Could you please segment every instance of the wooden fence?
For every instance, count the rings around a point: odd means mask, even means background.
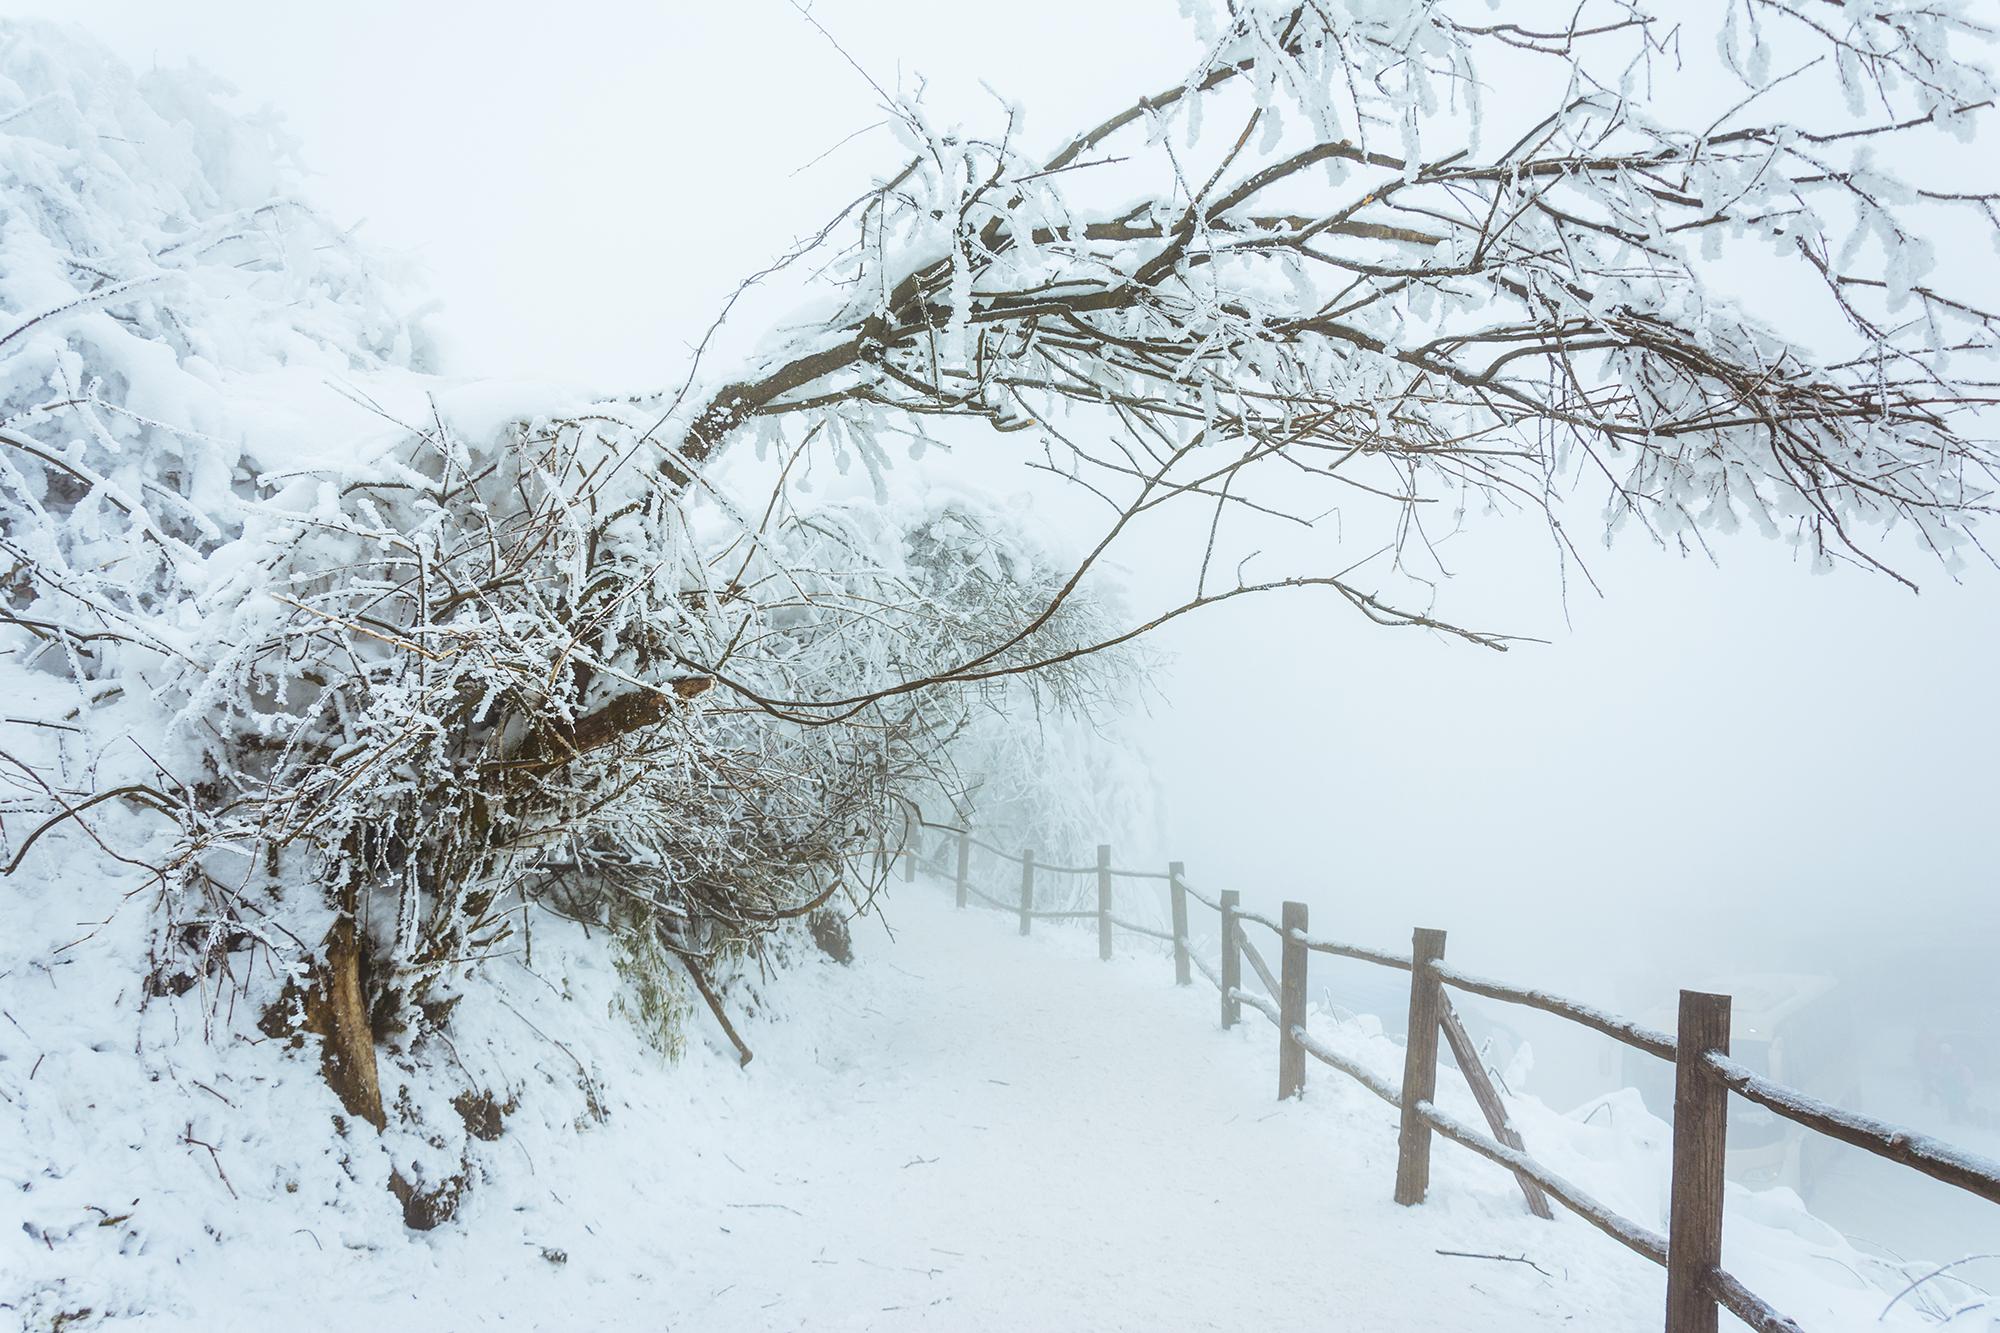
[[[1179,861],[1158,872],[1113,868],[1109,846],[1099,846],[1093,867],[1041,863],[1033,850],[1010,853],[955,827],[923,824],[946,835],[937,856],[925,859],[951,880],[961,909],[973,900],[1017,916],[1024,937],[1036,920],[1095,919],[1101,958],[1110,960],[1118,930],[1170,943],[1178,985],[1188,985],[1196,969],[1219,991],[1221,1027],[1236,1025],[1246,1004],[1272,1022],[1278,1035],[1277,1094],[1281,1100],[1302,1094],[1308,1056],[1352,1078],[1400,1113],[1395,1201],[1419,1205],[1427,1193],[1432,1135],[1440,1136],[1513,1172],[1531,1212],[1551,1219],[1550,1198],[1627,1247],[1667,1269],[1665,1333],[1714,1333],[1724,1308],[1761,1333],[1805,1333],[1721,1267],[1727,1110],[1732,1093],[1802,1126],[2000,1204],[2000,1164],[1932,1138],[1824,1103],[1729,1059],[1730,996],[1681,991],[1677,1035],[1658,1031],[1573,1000],[1463,972],[1445,963],[1445,931],[1418,928],[1407,956],[1313,936],[1305,903],[1284,902],[1278,921],[1242,907],[1236,890],[1209,897],[1188,882]],[[1451,990],[1532,1008],[1583,1026],[1676,1066],[1668,1233],[1664,1235],[1616,1213],[1534,1159],[1512,1125],[1450,1000]],[[1409,1026],[1400,1088],[1317,1041],[1307,1032],[1306,967],[1313,951],[1410,973]],[[1116,915],[1114,880],[1166,881],[1173,929],[1162,931]],[[1470,1085],[1489,1132],[1446,1114],[1434,1104],[1441,1034]],[[1038,910],[1037,873],[1096,876],[1097,906],[1088,910]],[[970,851],[977,846],[1020,866],[1019,896],[1010,903],[971,884]],[[1187,928],[1190,901],[1220,916],[1220,956],[1215,970],[1195,952]],[[1274,974],[1245,926],[1267,930],[1277,938],[1279,966]],[[1242,987],[1242,963],[1248,962],[1266,994]],[[905,878],[913,880],[919,853],[903,848]],[[956,852],[947,867],[942,849]]]

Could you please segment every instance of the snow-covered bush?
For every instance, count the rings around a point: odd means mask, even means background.
[[[0,525],[7,596],[0,665],[26,744],[7,750],[6,865],[58,876],[63,848],[93,842],[131,873],[120,913],[147,915],[151,949],[136,996],[200,995],[297,1042],[313,1037],[346,1112],[381,1127],[398,1117],[414,1068],[387,1083],[376,1050],[390,1035],[444,1023],[443,993],[545,908],[625,936],[622,957],[698,967],[834,900],[866,904],[871,850],[900,830],[907,802],[950,772],[949,746],[995,691],[1061,712],[1105,693],[1115,654],[1021,677],[911,685],[948,672],[970,645],[992,645],[995,669],[1094,643],[1104,632],[1088,595],[1067,598],[1026,635],[1061,573],[998,509],[971,499],[889,504],[885,495],[741,511],[720,484],[686,487],[662,466],[655,405],[577,401],[547,390],[456,384],[425,375],[424,339],[367,253],[289,193],[295,176],[280,140],[229,113],[216,86],[185,74],[133,79],[94,50],[46,30],[18,27],[0,39],[0,150],[8,175],[0,301],[14,316],[0,340]],[[307,420],[331,380],[359,405],[338,431]]]

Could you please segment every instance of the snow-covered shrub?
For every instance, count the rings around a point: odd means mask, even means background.
[[[346,1112],[380,1127],[421,1114],[426,1038],[477,961],[522,937],[527,913],[548,909],[618,935],[640,1018],[673,1048],[666,959],[697,969],[829,904],[866,905],[872,849],[899,833],[907,803],[950,771],[949,748],[995,690],[1060,712],[1107,692],[1114,656],[1015,675],[1020,665],[1096,642],[1104,630],[1084,593],[1040,615],[1059,574],[999,509],[970,498],[890,504],[885,496],[739,509],[719,478],[688,486],[655,438],[657,405],[582,401],[547,390],[457,384],[426,375],[424,339],[367,253],[296,198],[285,144],[228,111],[218,88],[195,75],[129,76],[94,50],[41,28],[7,28],[0,48],[0,157],[9,177],[0,260],[0,525],[6,594],[0,670],[33,744],[10,747],[4,832],[9,870],[91,840],[131,872],[123,912],[149,915],[142,995],[200,994],[299,1044],[313,1037]],[[449,1170],[396,1184],[414,1218],[449,1210],[457,1187]],[[332,381],[357,408],[337,428],[310,420]],[[988,680],[945,679],[971,646],[988,648]]]
[[[1154,660],[1134,647],[1081,657],[1066,671],[1046,675],[999,674],[981,679],[952,699],[952,742],[936,750],[936,767],[925,787],[909,792],[914,837],[928,841],[923,824],[972,825],[987,837],[1012,846],[1025,839],[1052,852],[1088,847],[1117,830],[1148,822],[1152,784],[1137,743],[1122,731]],[[946,501],[932,519],[912,529],[908,541],[914,594],[922,601],[964,609],[960,623],[941,627],[938,662],[973,656],[1001,642],[1052,602],[1057,607],[1037,646],[1083,646],[1125,614],[1120,600],[1097,591],[1058,599],[1065,570],[1006,526],[1007,517],[981,513],[966,500]],[[1019,661],[1019,649],[1008,649],[1006,661]]]

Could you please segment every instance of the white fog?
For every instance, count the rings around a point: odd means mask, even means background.
[[[1388,577],[1398,515],[1361,497],[1310,526],[1225,522],[1197,503],[1141,520],[1105,558],[1137,620],[1177,606],[1209,560],[1235,580],[1358,565],[1443,621],[1510,639],[1502,652],[1423,625],[1377,625],[1327,588],[1303,587],[1206,606],[1147,635],[1140,678],[1094,717],[1106,753],[1097,837],[1031,851],[1082,866],[1109,842],[1116,865],[1160,872],[1174,860],[1204,895],[1232,888],[1257,912],[1306,903],[1313,935],[1407,953],[1414,927],[1444,928],[1456,968],[1578,1000],[1672,1033],[1680,989],[1735,994],[1735,1058],[1813,1097],[2000,1159],[2000,918],[1994,666],[2000,647],[2000,573],[1979,553],[1954,573],[1905,527],[1870,544],[1885,570],[1844,558],[1823,572],[1807,550],[1745,528],[1656,539],[1634,522],[1606,544],[1602,485],[1556,478],[1550,520],[1525,497],[1438,514]],[[883,96],[922,95],[931,120],[994,135],[1017,103],[1023,150],[1040,155],[1205,58],[1194,29],[1170,0],[1011,0],[1002,6],[887,0],[624,3],[276,6],[226,0],[17,0],[9,14],[72,24],[136,70],[198,62],[239,90],[239,110],[280,118],[308,169],[304,197],[378,251],[406,260],[448,375],[614,399],[676,389],[730,294],[899,164]],[[1789,1188],[1852,1252],[1957,1268],[1966,1290],[2000,1290],[2000,1206],[1740,1104],[1731,1111],[1729,1172],[1740,1188]],[[1635,1086],[1662,1121],[1673,1113],[1673,1070],[1551,1016],[1468,996],[1459,1010],[1508,1091],[1597,1130],[1630,1109],[1618,1090]],[[1034,435],[946,419],[920,458],[895,443],[885,485],[919,495],[978,494],[1013,512],[1066,560],[1078,559],[1103,528],[1104,505],[1049,471]],[[777,327],[819,316],[806,264],[748,290],[702,354],[703,383],[719,382]],[[1316,1013],[1375,1016],[1389,1040],[1406,1041],[1410,974],[1316,956],[1307,986]],[[978,1329],[1012,1310],[1029,1327],[1166,1327],[1080,1303],[1021,1305],[966,1289],[924,1326]],[[915,1327],[842,1307],[838,1284],[770,1316],[669,1302],[671,1327]],[[1939,137],[1896,165],[1961,192],[1988,190],[2000,124],[1980,115],[1975,150]],[[1991,231],[1955,218],[1931,238],[1965,300],[2000,292]],[[1702,36],[1659,56],[1659,99],[1723,103],[1737,96]],[[1733,296],[1780,324],[1810,298],[1748,264],[1728,273]],[[1548,91],[1499,81],[1483,91],[1492,122],[1543,112]],[[1183,1327],[1378,1327],[1275,1304],[1261,1324],[1190,1319]],[[1654,1306],[1634,1318],[1576,1296],[1573,1327],[1659,1327]],[[1518,1237],[1475,1244],[1469,1226],[1421,1250],[1533,1252]],[[1962,1292],[1932,1322],[1984,1329],[1993,1312]],[[78,1301],[10,1295],[0,1297],[53,1328]],[[701,1109],[709,1165],[730,1154],[727,1114]],[[985,891],[1011,901],[1014,870],[980,854]],[[37,1152],[29,1133],[0,1130],[0,1170]],[[1385,1177],[1325,1183],[1325,1195],[1389,1196]],[[749,1192],[730,1206],[812,1211],[805,1198]],[[1146,881],[1130,909],[1165,923],[1165,887]],[[694,1045],[736,1059],[693,1000]],[[1285,505],[1288,483],[1259,473],[1242,498]],[[43,983],[0,971],[5,1008],[28,1018],[16,988]],[[174,1308],[254,1326],[210,1296]],[[707,1291],[738,1279],[693,1265],[682,1276]],[[946,902],[949,858],[922,872]],[[1192,936],[1213,953],[1215,920],[1202,911]],[[886,937],[866,914],[851,923],[857,942]],[[1270,1064],[1268,1028],[1253,1014],[1257,1058]],[[1095,909],[1086,878],[1074,877],[1072,906]],[[879,914],[893,933],[898,917],[899,881]],[[1090,1119],[1089,1091],[1059,1113]],[[1371,1133],[1394,1155],[1387,1112]],[[566,1241],[572,1278],[590,1262]],[[923,972],[909,948],[888,965]]]

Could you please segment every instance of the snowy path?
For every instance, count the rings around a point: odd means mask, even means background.
[[[1388,1110],[1330,1072],[1314,1069],[1306,1102],[1276,1104],[1271,1030],[1252,1013],[1234,1034],[1216,1030],[1213,992],[1203,984],[1178,992],[1159,954],[1099,963],[1093,934],[1052,930],[1024,942],[998,913],[954,914],[920,884],[890,904],[899,944],[869,947],[846,1013],[827,1016],[846,1056],[837,1061],[798,1047],[760,1052],[754,1077],[801,1091],[777,1124],[760,1107],[758,1139],[732,1146],[733,1206],[684,1223],[707,1232],[705,1257],[685,1255],[689,1273],[731,1273],[731,1285],[675,1303],[675,1328],[1219,1329],[1486,1330],[1657,1328],[1659,1273],[1571,1220],[1551,1227],[1521,1216],[1509,1183],[1480,1163],[1470,1192],[1448,1145],[1438,1153],[1438,1200],[1413,1211],[1389,1203],[1395,1130]],[[1437,1248],[1530,1255],[1551,1275],[1522,1264],[1439,1256]]]

